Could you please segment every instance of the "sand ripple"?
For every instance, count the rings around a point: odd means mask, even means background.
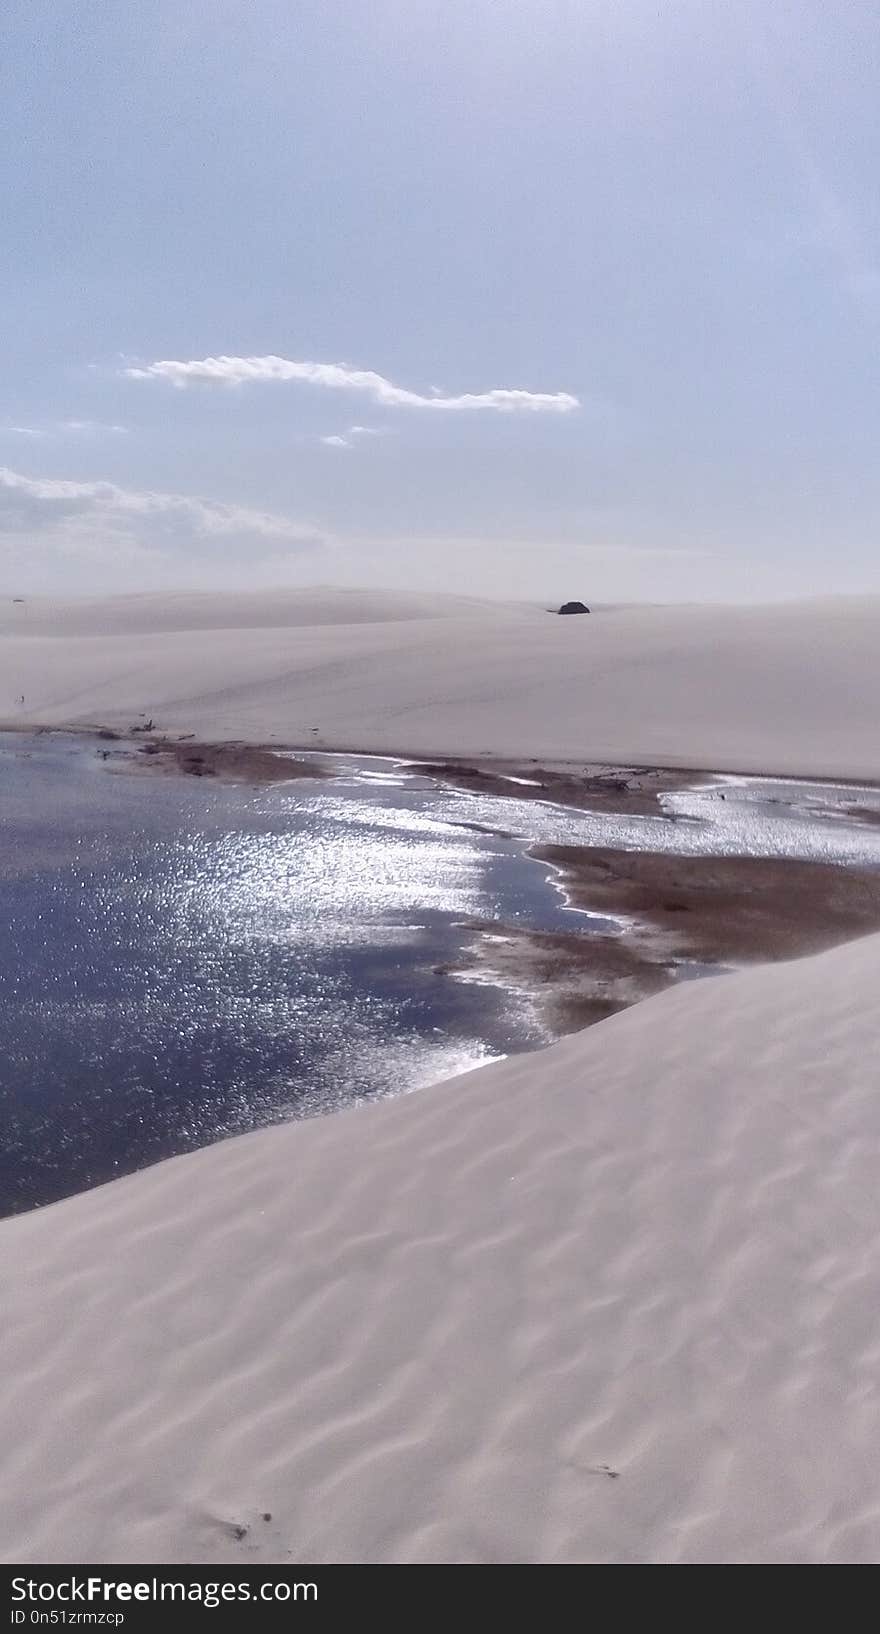
[[[504,1062],[401,1100],[233,1140],[0,1226],[4,1355],[0,1407],[0,1535],[4,1559],[48,1561],[865,1562],[880,1559],[880,1216],[876,1196],[879,937],[816,958],[678,988],[535,1056]]]

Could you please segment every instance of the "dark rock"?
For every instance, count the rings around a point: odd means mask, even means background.
[[[570,601],[561,605],[557,612],[562,615],[577,614],[587,614],[590,610],[582,601]]]

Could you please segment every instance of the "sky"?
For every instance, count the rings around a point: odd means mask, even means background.
[[[880,11],[860,0],[428,0],[5,0],[0,19],[0,329],[0,591],[12,594],[343,583],[442,590],[537,600],[745,600],[880,590],[880,462],[877,457],[880,312]]]

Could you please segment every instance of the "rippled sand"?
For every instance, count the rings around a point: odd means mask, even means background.
[[[880,1403],[877,1390],[880,1229],[876,1192],[879,937],[808,960],[699,983],[659,996],[535,1057],[496,1064],[414,1097],[233,1140],[1,1226],[4,1377],[17,1382],[0,1407],[0,1540],[8,1560],[217,1562],[426,1561],[875,1562],[880,1554]]]

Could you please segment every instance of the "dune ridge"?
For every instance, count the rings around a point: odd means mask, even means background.
[[[679,987],[534,1056],[500,1062],[411,1097],[231,1140],[1,1225],[5,1394],[0,1411],[0,1533],[4,1558],[33,1561],[868,1562],[880,1556],[880,1333],[880,1223],[876,1195],[879,936],[813,958]]]

